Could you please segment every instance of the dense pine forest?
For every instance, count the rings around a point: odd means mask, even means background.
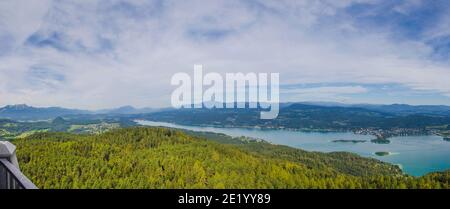
[[[450,171],[433,173],[419,178],[404,175],[398,167],[372,159],[363,158],[349,153],[328,153],[309,152],[288,147],[269,144],[265,142],[229,140],[225,137],[217,138],[186,133],[178,130],[159,128],[134,127],[115,130],[100,134],[87,135],[64,133],[37,133],[27,137],[13,140],[17,147],[21,170],[40,188],[208,188],[445,188],[449,189]]]

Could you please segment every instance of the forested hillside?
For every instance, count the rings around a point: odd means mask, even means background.
[[[121,127],[128,127],[135,124],[130,120],[113,117],[97,116],[87,116],[79,115],[77,116],[72,116],[63,118],[61,117],[57,117],[51,120],[41,121],[16,121],[8,119],[0,119],[0,140],[10,140],[16,138],[22,138],[38,132],[67,132],[81,134],[90,134],[106,132],[113,129]]]
[[[344,153],[325,154],[321,153],[312,153],[285,147],[272,145],[262,142],[252,142],[236,144],[225,144],[186,134],[180,131],[162,128],[148,128],[136,127],[134,128],[120,129],[97,135],[81,135],[62,133],[38,133],[28,137],[14,140],[17,147],[21,170],[40,188],[449,188],[449,172],[435,173],[419,178],[403,176],[396,167],[375,160],[371,160]]]
[[[333,169],[346,174],[358,176],[367,176],[380,175],[395,176],[402,175],[401,169],[397,166],[370,158],[365,158],[353,153],[345,152],[333,152],[328,154],[321,152],[311,152],[283,145],[274,145],[264,141],[255,142],[255,139],[242,137],[233,137],[223,134],[208,132],[199,132],[184,130],[181,131],[197,137],[205,138],[224,144],[234,144],[244,150],[273,158],[284,159],[301,163],[310,168],[315,168],[325,170]]]

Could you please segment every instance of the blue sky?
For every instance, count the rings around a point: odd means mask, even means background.
[[[0,4],[0,105],[23,103],[39,106],[60,106],[93,109],[132,105],[140,107],[161,107],[170,105],[170,94],[175,87],[170,85],[170,77],[177,72],[193,73],[193,64],[203,64],[206,72],[269,72],[280,73],[282,101],[333,101],[349,103],[367,103],[450,104],[450,2],[443,0],[426,1],[422,0],[397,1],[385,0],[259,0],[247,1],[225,0],[189,0],[185,1],[167,0],[110,0],[53,1],[49,0],[2,0]]]

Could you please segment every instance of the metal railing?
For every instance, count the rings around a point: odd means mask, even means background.
[[[10,142],[6,142],[0,141],[0,189],[37,189],[37,187],[20,171],[15,151],[16,147],[12,144]]]

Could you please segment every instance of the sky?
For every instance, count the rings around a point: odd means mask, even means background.
[[[139,107],[169,107],[171,94],[176,87],[170,85],[171,76],[178,72],[193,73],[194,64],[203,64],[205,72],[231,73],[235,72],[280,73],[281,102],[310,101],[331,101],[335,102],[389,104],[393,103],[450,105],[450,1],[446,0],[396,0],[254,0],[250,1],[222,0],[58,0],[0,0],[0,105],[25,103],[36,106],[58,106],[86,109],[110,108],[127,105]]]

